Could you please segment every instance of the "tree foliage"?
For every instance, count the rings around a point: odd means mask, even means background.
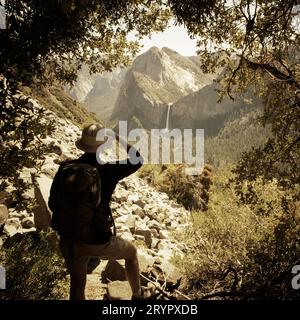
[[[292,0],[238,0],[234,1],[216,0],[203,19],[190,19],[182,12],[177,20],[186,24],[190,33],[198,37],[199,52],[203,58],[202,67],[204,71],[211,72],[220,67],[225,67],[223,77],[219,79],[221,98],[226,94],[234,99],[250,90],[264,102],[264,109],[260,121],[265,127],[270,128],[272,136],[262,145],[244,154],[235,168],[234,185],[230,183],[218,194],[214,188],[210,200],[208,212],[204,215],[195,216],[199,219],[195,227],[195,232],[189,235],[196,249],[184,263],[191,284],[199,287],[195,289],[197,297],[216,298],[261,298],[292,299],[299,298],[297,292],[291,289],[290,280],[292,267],[299,262],[299,243],[297,235],[299,231],[299,193],[300,139],[299,131],[300,119],[300,94],[299,16],[294,7],[299,2]],[[197,230],[201,230],[199,234],[197,239]],[[270,191],[271,196],[266,194]]]
[[[44,150],[39,138],[49,133],[50,128],[42,123],[43,111],[36,109],[20,91],[20,85],[38,81],[45,85],[57,81],[61,83],[73,83],[82,64],[89,66],[91,72],[111,71],[117,65],[126,65],[138,49],[138,42],[128,40],[128,34],[135,32],[137,40],[155,30],[163,30],[171,16],[177,24],[185,24],[191,36],[197,38],[204,72],[212,72],[220,67],[225,67],[223,77],[219,79],[221,96],[227,94],[233,99],[250,89],[264,101],[264,111],[261,120],[262,124],[271,128],[272,136],[265,144],[245,154],[236,167],[236,184],[234,189],[223,187],[210,198],[210,171],[195,184],[204,186],[205,191],[198,200],[194,181],[187,181],[185,176],[181,176],[184,182],[178,189],[178,169],[160,171],[166,182],[164,189],[183,201],[188,208],[193,207],[194,202],[204,210],[208,209],[205,215],[200,213],[193,240],[200,236],[200,250],[198,242],[188,267],[187,274],[196,276],[191,280],[198,279],[202,291],[209,293],[212,288],[233,292],[240,291],[248,295],[270,293],[273,289],[272,281],[279,281],[275,296],[287,287],[273,276],[286,272],[299,257],[298,232],[299,223],[295,217],[299,209],[295,200],[300,197],[299,187],[300,101],[299,23],[294,12],[295,0],[212,0],[157,0],[119,0],[11,0],[5,2],[7,18],[7,28],[0,31],[0,68],[1,158],[0,174],[13,180],[16,186],[23,186],[18,177],[18,171],[24,166],[32,166]],[[228,281],[228,275],[219,278],[225,270],[236,270],[239,283]],[[258,175],[269,181],[263,184]],[[201,258],[194,263],[195,254]]]
[[[234,1],[218,0],[187,1],[169,0],[164,1],[136,0],[132,1],[84,0],[37,0],[5,1],[7,20],[7,28],[0,31],[0,72],[8,81],[29,82],[35,77],[49,82],[55,79],[65,83],[72,83],[83,63],[90,67],[91,72],[108,71],[118,65],[125,65],[137,51],[139,44],[135,41],[129,41],[127,35],[131,32],[136,32],[136,40],[156,30],[163,30],[171,16],[178,23],[186,26],[191,36],[197,37],[204,71],[213,72],[216,68],[226,66],[224,76],[220,81],[220,91],[233,97],[251,89],[266,102],[262,121],[265,126],[270,125],[273,136],[261,147],[245,155],[237,167],[238,179],[254,179],[259,174],[268,179],[275,177],[282,181],[282,186],[288,187],[299,182],[299,149],[300,141],[299,130],[300,112],[299,91],[300,87],[299,42],[299,20],[294,10],[297,0],[238,0]],[[17,115],[12,113],[9,122],[13,123]],[[6,130],[7,125],[1,129]]]
[[[148,183],[153,185],[159,191],[167,193],[170,198],[183,205],[187,210],[196,210],[207,211],[209,200],[209,192],[212,182],[212,168],[208,165],[205,166],[201,174],[193,176],[186,174],[187,166],[182,164],[172,164],[170,165],[164,165],[160,166],[156,165],[144,165],[139,172],[140,177],[146,178]]]
[[[83,64],[89,66],[91,72],[111,71],[117,65],[122,66],[128,64],[132,55],[136,54],[138,47],[137,42],[128,40],[127,35],[134,30],[136,39],[155,30],[162,30],[168,21],[169,11],[165,8],[161,8],[161,2],[135,0],[131,1],[61,0],[14,0],[5,2],[6,22],[6,29],[0,30],[0,113],[1,147],[0,154],[2,158],[0,169],[1,176],[10,180],[21,193],[28,187],[19,178],[21,168],[36,166],[37,161],[45,151],[45,145],[39,138],[47,136],[53,129],[53,125],[42,121],[45,117],[45,109],[35,107],[21,91],[23,85],[30,85],[38,83],[42,86],[49,86],[54,83],[71,84],[76,80],[77,73]],[[7,184],[2,182],[1,189],[5,189]]]
[[[211,72],[219,67],[226,66],[224,78],[220,82],[220,91],[224,94],[228,94],[233,98],[244,93],[249,89],[254,90],[255,94],[264,100],[264,112],[261,119],[262,125],[271,127],[273,137],[268,140],[266,144],[245,155],[237,166],[238,180],[248,179],[253,180],[260,174],[267,179],[277,178],[282,182],[282,186],[289,187],[299,183],[299,165],[300,137],[299,133],[300,117],[299,96],[300,82],[299,38],[300,30],[299,19],[294,8],[298,1],[290,0],[274,0],[270,1],[254,0],[239,0],[230,2],[223,0],[215,1],[215,3],[199,24],[196,19],[190,19],[181,12],[178,20],[185,23],[190,33],[198,36],[199,53],[203,56],[203,70]]]
[[[299,299],[299,290],[294,290],[290,284],[294,275],[290,272],[294,265],[299,264],[300,247],[298,239],[299,231],[299,204],[292,201],[294,191],[281,191],[276,181],[264,183],[261,178],[253,182],[247,182],[257,197],[257,201],[250,204],[241,204],[232,184],[227,181],[231,174],[223,170],[222,174],[214,175],[208,210],[204,213],[198,212],[193,212],[193,227],[187,229],[181,240],[189,245],[188,253],[181,261],[183,274],[186,278],[186,292],[194,299],[284,299]],[[250,197],[245,188],[243,196]]]
[[[117,65],[127,65],[130,57],[138,51],[137,42],[128,40],[126,36],[133,31],[137,32],[137,38],[154,30],[162,30],[168,16],[168,9],[161,9],[160,2],[146,1],[138,1],[80,0],[76,1],[72,0],[26,0],[20,1],[15,0],[4,2],[7,16],[7,28],[0,31],[0,73],[18,78],[23,81],[30,81],[32,76],[45,77],[48,81],[50,76],[54,76],[61,81],[72,83],[76,78],[77,72],[81,67],[83,63],[87,64],[92,72],[110,71]]]
[[[0,296],[1,300],[47,300],[52,299],[56,300],[66,298],[67,294],[67,283],[66,278],[67,274],[62,257],[58,255],[55,249],[50,245],[47,237],[51,234],[28,233],[24,235],[16,235],[5,242],[5,246],[1,248],[0,257],[0,263],[6,268],[7,282],[7,290],[0,290]]]

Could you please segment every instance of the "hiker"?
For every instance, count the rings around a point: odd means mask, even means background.
[[[50,190],[49,207],[53,211],[52,222],[52,228],[57,231],[60,236],[60,249],[67,265],[71,280],[70,295],[70,300],[85,300],[85,290],[88,260],[91,256],[106,260],[114,260],[125,259],[126,275],[132,290],[132,299],[139,299],[141,295],[141,289],[136,247],[132,243],[115,235],[113,220],[110,207],[110,201],[115,188],[118,182],[138,170],[142,165],[141,161],[137,164],[131,164],[129,150],[136,152],[136,156],[140,157],[139,152],[116,135],[116,140],[126,149],[129,156],[126,165],[120,162],[99,164],[96,158],[97,149],[103,143],[96,140],[97,133],[102,127],[95,123],[84,128],[80,139],[76,141],[76,147],[85,152],[82,156],[75,160],[68,161],[62,164],[55,176]]]

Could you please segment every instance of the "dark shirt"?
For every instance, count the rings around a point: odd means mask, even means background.
[[[119,163],[117,160],[116,163],[112,163],[98,164],[95,153],[86,153],[77,159],[66,162],[68,163],[73,162],[77,162],[89,164],[97,168],[100,175],[101,183],[101,206],[105,211],[108,217],[111,213],[111,210],[109,206],[111,198],[116,186],[119,181],[137,171],[142,165],[142,159],[138,151],[136,151],[136,156],[140,157],[141,161],[137,164],[131,164],[128,158],[126,164]],[[58,211],[59,201],[56,196],[59,195],[59,177],[62,166],[62,164],[55,176],[51,187],[48,205],[53,213],[52,222],[52,228],[55,223],[55,213]]]
[[[82,163],[86,163],[91,165],[97,168],[100,175],[101,183],[101,204],[105,203],[109,204],[112,195],[115,189],[117,184],[119,181],[137,171],[142,165],[141,163],[135,164],[131,164],[128,159],[127,164],[121,164],[117,161],[115,164],[107,163],[102,165],[98,163],[94,154],[86,153],[80,157],[77,161]],[[136,156],[139,156],[138,151]]]

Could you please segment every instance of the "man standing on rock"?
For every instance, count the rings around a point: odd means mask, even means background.
[[[88,261],[90,257],[98,257],[105,260],[114,260],[125,259],[125,265],[127,277],[132,290],[132,298],[138,300],[141,296],[141,291],[137,251],[132,243],[117,236],[111,231],[112,228],[101,229],[100,220],[104,225],[110,218],[113,222],[110,206],[112,194],[118,182],[138,170],[142,164],[140,153],[116,134],[116,140],[126,149],[129,156],[126,163],[117,161],[110,163],[99,164],[96,158],[97,151],[102,142],[97,141],[96,137],[99,130],[103,129],[99,124],[93,124],[84,128],[80,139],[76,141],[76,146],[85,153],[77,159],[63,163],[60,167],[52,183],[49,200],[49,206],[53,213],[52,222],[52,228],[57,231],[60,236],[60,248],[71,277],[70,300],[84,300]],[[136,164],[131,158],[134,153],[141,160]],[[88,199],[87,205],[81,205]],[[94,191],[100,194],[91,195]],[[96,212],[100,218],[95,218]],[[103,217],[108,220],[103,221]]]

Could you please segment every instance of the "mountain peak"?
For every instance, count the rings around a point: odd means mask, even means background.
[[[172,49],[165,47],[161,48],[153,47],[137,57],[134,61],[132,67],[128,69],[124,82],[120,90],[118,98],[113,111],[111,119],[131,120],[132,116],[136,116],[145,128],[157,128],[165,124],[165,120],[167,109],[166,107],[168,103],[173,103],[199,90],[212,82],[211,76],[204,75],[200,68],[199,63],[181,55]]]
[[[161,50],[167,54],[175,54],[180,55],[178,52],[168,47],[163,47]]]
[[[147,49],[146,53],[149,52],[159,52],[160,50],[158,47],[154,46],[152,46],[148,51]]]

